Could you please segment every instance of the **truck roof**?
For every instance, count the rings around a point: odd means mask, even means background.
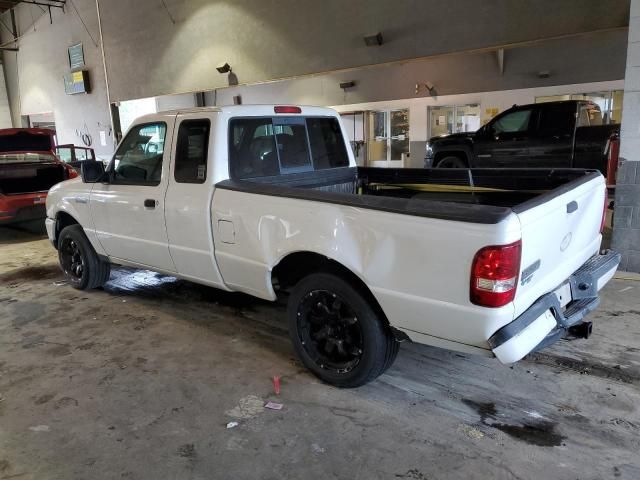
[[[529,104],[515,104],[510,108],[517,109],[530,107],[533,105],[547,105],[570,104],[583,104],[597,106],[593,101],[581,99],[582,100],[560,100],[556,101],[544,102]]]
[[[305,105],[279,104],[247,104],[245,105],[217,106],[201,107],[193,107],[169,110],[145,115],[138,118],[135,123],[140,123],[141,120],[145,121],[150,120],[159,116],[175,116],[180,114],[203,113],[216,113],[227,114],[230,116],[272,116],[283,115],[287,116],[294,115],[303,115],[338,116],[337,112],[331,108]],[[301,113],[275,113],[275,107],[295,107],[300,108]]]

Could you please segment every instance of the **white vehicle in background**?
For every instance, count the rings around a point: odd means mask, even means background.
[[[288,293],[289,328],[295,350],[306,366],[324,381],[342,387],[355,387],[374,379],[393,363],[401,340],[496,357],[503,363],[513,362],[565,335],[589,336],[591,325],[583,317],[598,305],[598,292],[613,275],[621,258],[615,252],[599,252],[605,202],[605,180],[596,170],[390,169],[357,167],[336,111],[311,106],[241,106],[184,110],[148,115],[137,120],[121,142],[106,172],[99,162],[83,163],[82,178],[53,186],[47,200],[47,230],[68,280],[78,289],[96,288],[108,280],[111,263],[153,270],[225,290],[243,292],[269,301]]]

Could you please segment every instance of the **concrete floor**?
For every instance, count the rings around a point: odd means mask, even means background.
[[[148,272],[117,268],[106,289],[80,293],[62,282],[55,253],[42,234],[0,228],[0,479],[180,479],[184,478],[283,479],[468,479],[472,478],[569,479],[640,479],[640,284],[637,279],[612,281],[605,290],[601,307],[591,317],[595,324],[592,339],[560,343],[509,368],[494,360],[414,345],[403,345],[395,365],[377,381],[356,390],[340,390],[318,383],[295,359],[286,333],[285,308],[240,295],[232,295]],[[282,395],[274,396],[270,377],[282,375]],[[262,404],[269,399],[285,404],[282,411],[263,410]],[[226,423],[237,419],[239,426],[227,430]]]

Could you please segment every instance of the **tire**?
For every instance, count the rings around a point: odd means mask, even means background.
[[[450,155],[443,158],[436,163],[436,168],[468,168],[466,161],[460,157],[455,155]]]
[[[93,289],[102,286],[108,281],[110,274],[110,264],[101,260],[93,248],[80,225],[76,224],[65,227],[61,232],[58,239],[58,254],[60,265],[69,284],[76,289],[83,290]]]
[[[302,279],[294,288],[289,298],[288,305],[289,333],[296,353],[306,367],[321,380],[336,387],[349,388],[358,387],[375,379],[391,366],[398,352],[398,344],[375,307],[365,294],[341,277],[330,273],[314,273]]]

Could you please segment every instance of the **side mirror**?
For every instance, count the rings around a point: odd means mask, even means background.
[[[105,169],[104,164],[100,161],[83,161],[80,166],[81,170],[81,176],[84,183],[95,183],[99,181],[104,177],[105,173]]]

